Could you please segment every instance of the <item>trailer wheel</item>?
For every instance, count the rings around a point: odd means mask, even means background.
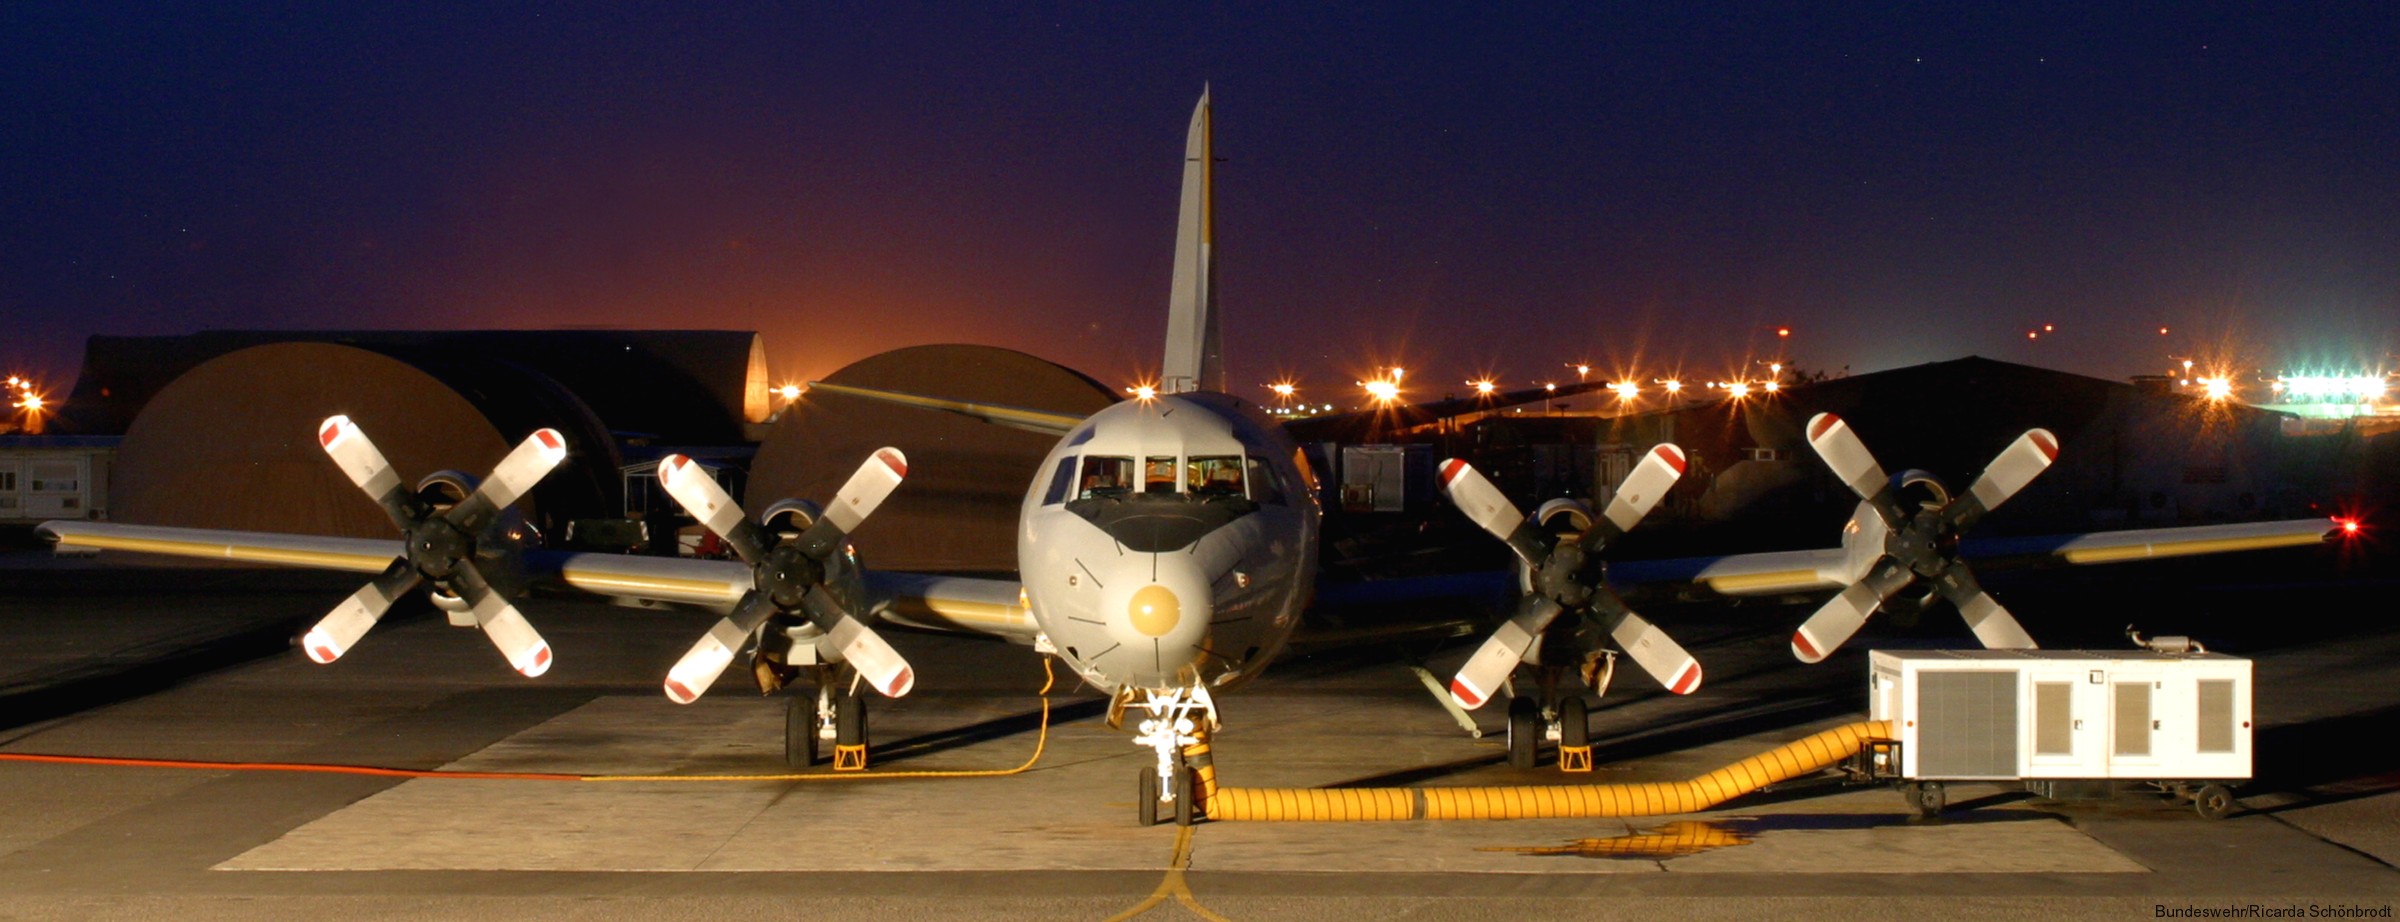
[[[2234,800],[2229,789],[2221,784],[2208,784],[2201,787],[2193,797],[2195,809],[2201,817],[2211,820],[2219,820],[2229,815],[2234,806]]]
[[[1910,782],[1903,785],[1901,790],[1910,807],[1921,817],[1930,819],[1938,816],[1946,808],[1946,787],[1939,781]]]

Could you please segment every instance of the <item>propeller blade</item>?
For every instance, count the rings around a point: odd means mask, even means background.
[[[753,589],[742,598],[733,613],[717,622],[670,670],[663,686],[668,698],[680,704],[692,704],[714,683],[773,610],[771,599]]]
[[[1953,563],[1934,579],[1937,591],[1958,608],[1973,633],[1987,649],[2034,649],[2038,646],[2017,620],[1994,599],[1982,590],[1970,571],[1963,563]]]
[[[1660,443],[1628,474],[1599,519],[1610,524],[1620,534],[1630,530],[1659,503],[1683,474],[1687,463],[1685,453],[1673,443]],[[1603,534],[1597,539],[1587,535],[1585,542],[1587,550],[1597,550],[1600,542],[1614,536]],[[1599,523],[1595,522],[1594,533],[1599,532]]]
[[[1869,503],[1887,523],[1896,524],[1908,520],[1892,497],[1888,476],[1863,443],[1843,420],[1831,413],[1820,413],[1810,419],[1807,428],[1809,443],[1837,476],[1858,495]]]
[[[811,589],[804,599],[805,607],[831,625],[820,643],[820,650],[827,658],[848,662],[883,695],[894,698],[906,695],[913,687],[913,671],[900,653],[869,626],[846,611],[821,588]]]
[[[2055,436],[2046,430],[2037,428],[2026,432],[2000,453],[1965,493],[1951,502],[1943,513],[1951,529],[1963,529],[2013,496],[2054,462],[2059,450],[2059,444]]]
[[[1702,681],[1702,670],[1696,659],[1664,632],[1629,609],[1613,593],[1604,591],[1595,595],[1593,607],[1615,617],[1615,624],[1608,630],[1618,647],[1663,687],[1675,694],[1685,695],[1697,690]]]
[[[418,514],[411,496],[394,469],[362,430],[344,415],[335,415],[321,422],[319,435],[321,447],[347,476],[382,507],[401,530],[406,531],[414,525]]]
[[[499,462],[481,482],[474,493],[447,513],[447,519],[468,535],[479,535],[498,513],[512,504],[558,465],[566,457],[566,444],[562,434],[553,429],[544,428],[535,431]]]
[[[1530,567],[1540,567],[1549,555],[1552,542],[1548,535],[1520,511],[1502,491],[1464,460],[1455,458],[1444,461],[1441,468],[1443,487],[1454,503],[1471,521],[1505,542]]]
[[[515,670],[528,678],[539,677],[549,669],[553,661],[552,649],[519,611],[489,584],[471,561],[461,560],[450,581],[468,603],[479,627]]]
[[[879,450],[858,468],[837,492],[819,520],[801,538],[798,545],[803,553],[818,560],[825,560],[861,522],[885,501],[905,478],[907,467],[906,457],[898,448],[886,447]]]
[[[385,571],[338,605],[302,637],[302,648],[312,660],[321,664],[331,663],[349,650],[373,627],[399,597],[417,585],[422,577],[409,561],[403,558],[394,561]]]
[[[673,454],[663,458],[656,472],[662,486],[671,497],[705,527],[720,537],[745,562],[755,565],[766,557],[769,545],[762,528],[752,521],[706,470],[686,456]]]
[[[1855,633],[1878,607],[1913,578],[1912,572],[1889,556],[1878,561],[1865,577],[1849,586],[1824,605],[1800,626],[1793,637],[1792,648],[1796,657],[1807,664],[1821,662]]]
[[[1564,609],[1546,596],[1530,595],[1521,600],[1518,613],[1501,625],[1469,659],[1454,677],[1449,689],[1453,699],[1463,708],[1471,710],[1482,706],[1510,675],[1542,632]]]

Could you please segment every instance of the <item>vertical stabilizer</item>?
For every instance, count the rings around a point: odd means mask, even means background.
[[[1198,391],[1225,391],[1213,258],[1214,190],[1213,126],[1209,93],[1205,87],[1189,127],[1177,234],[1166,343],[1160,390],[1167,393]]]

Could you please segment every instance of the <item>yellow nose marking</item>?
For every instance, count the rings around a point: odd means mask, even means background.
[[[1164,586],[1154,584],[1138,590],[1131,598],[1128,608],[1130,621],[1136,630],[1147,636],[1160,637],[1173,630],[1180,620],[1181,612],[1180,602],[1174,594]]]

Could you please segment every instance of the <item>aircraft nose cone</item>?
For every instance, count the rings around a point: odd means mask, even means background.
[[[1136,591],[1128,602],[1128,616],[1133,627],[1142,634],[1153,638],[1162,637],[1170,632],[1180,623],[1182,616],[1182,605],[1175,593],[1162,585],[1153,584]]]

